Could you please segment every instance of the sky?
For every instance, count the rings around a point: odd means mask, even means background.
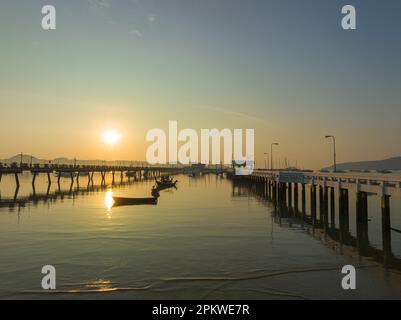
[[[287,161],[302,168],[322,168],[332,163],[332,143],[323,137],[329,133],[337,137],[337,162],[381,159],[401,155],[401,1],[350,0],[346,1],[326,0],[53,0],[0,0],[0,158],[6,158],[21,152],[43,158],[67,157],[80,159],[131,160],[144,160],[149,143],[144,139],[148,130],[159,127],[167,130],[169,120],[177,120],[179,128],[255,129],[255,154],[257,166],[263,167],[272,142],[281,143],[274,150],[275,163]],[[341,7],[346,4],[354,4],[357,14],[357,30],[345,31],[341,28]],[[45,31],[41,28],[41,7],[47,3],[56,7],[57,30]],[[121,133],[121,141],[113,147],[104,143],[100,135],[110,127]]]

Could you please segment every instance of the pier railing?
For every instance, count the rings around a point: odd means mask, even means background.
[[[332,187],[340,189],[345,189],[352,190],[356,192],[366,192],[370,194],[397,196],[401,196],[401,174],[363,173],[328,173],[320,172],[286,171],[275,171],[255,170],[251,176],[267,178],[280,183],[296,183],[320,186],[325,187]]]

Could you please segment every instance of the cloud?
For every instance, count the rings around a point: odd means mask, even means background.
[[[129,31],[129,34],[132,36],[141,38],[142,37],[142,33],[138,30],[137,29],[133,29]]]
[[[93,8],[99,9],[108,8],[112,5],[111,4],[109,0],[87,0],[89,4],[90,7]]]
[[[113,25],[117,25],[117,22],[112,19],[110,19],[106,21],[108,23],[106,24]]]
[[[153,24],[156,20],[156,16],[153,14],[149,14],[147,18],[148,22],[151,24]]]
[[[211,106],[207,105],[201,105],[203,106],[199,106],[199,108],[208,110],[216,112],[223,113],[227,115],[232,116],[239,118],[252,120],[254,121],[266,123],[266,121],[258,117],[240,112],[234,111],[227,109],[216,107]]]

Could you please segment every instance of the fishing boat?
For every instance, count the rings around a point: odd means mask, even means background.
[[[117,206],[136,205],[156,205],[158,200],[157,197],[139,198],[116,197],[114,195],[113,198],[114,202],[113,206]]]
[[[168,188],[175,187],[178,181],[178,180],[173,181],[172,178],[168,177],[162,177],[161,180],[157,180],[156,178],[156,185],[159,190],[162,190]]]
[[[173,181],[175,182],[166,183],[162,183],[158,184],[157,182],[157,190],[159,191],[171,188],[176,188],[176,185],[177,181]]]

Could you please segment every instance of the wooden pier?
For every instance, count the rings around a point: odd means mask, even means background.
[[[139,179],[152,177],[157,177],[163,174],[174,174],[182,172],[182,168],[163,166],[150,166],[146,167],[134,166],[116,166],[66,165],[33,165],[33,166],[25,164],[8,166],[0,165],[0,183],[3,175],[15,175],[16,188],[20,187],[19,175],[25,172],[30,172],[32,175],[32,186],[35,187],[36,177],[40,174],[47,174],[49,186],[51,183],[51,174],[57,174],[57,183],[60,184],[61,178],[68,178],[72,180],[70,182],[79,184],[79,178],[83,176],[87,176],[89,182],[93,183],[93,179],[94,173],[101,173],[102,184],[105,184],[107,174],[112,174],[112,183],[115,183],[117,173],[120,177],[120,181],[123,181],[125,175],[127,180],[134,179]]]

